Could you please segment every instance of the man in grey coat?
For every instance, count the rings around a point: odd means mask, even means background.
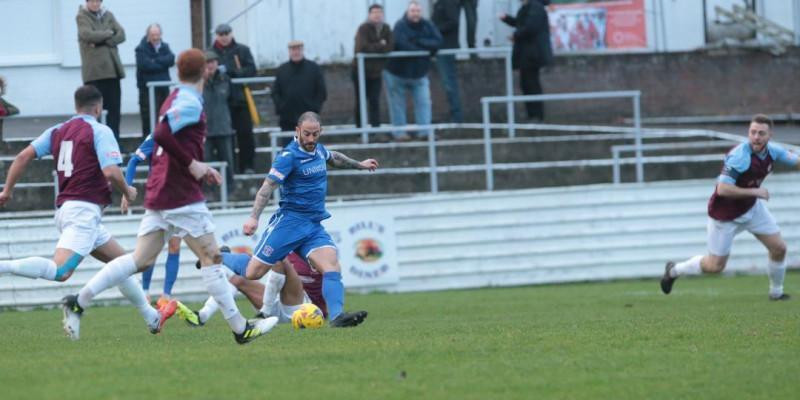
[[[206,51],[206,57],[205,84],[203,92],[204,107],[207,121],[207,131],[205,145],[205,161],[223,161],[227,163],[226,173],[228,185],[228,191],[232,191],[233,183],[234,154],[233,149],[234,132],[229,107],[231,95],[231,85],[230,78],[219,67],[219,55],[213,51]]]
[[[125,41],[125,31],[110,11],[102,7],[102,0],[87,0],[84,6],[80,6],[76,18],[81,61],[82,77],[84,84],[95,86],[103,95],[103,108],[108,111],[106,123],[112,130],[115,137],[119,140],[120,106],[121,93],[120,80],[125,77],[125,72],[118,53],[118,45]]]

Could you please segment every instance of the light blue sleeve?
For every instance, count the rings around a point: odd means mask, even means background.
[[[51,154],[51,136],[53,131],[63,124],[58,124],[46,130],[38,137],[29,144],[35,149],[37,159]]]
[[[175,134],[186,126],[197,124],[200,120],[203,109],[203,105],[199,100],[184,93],[180,93],[174,100],[170,107],[164,115],[168,123],[173,134]]]
[[[726,155],[722,171],[718,178],[719,183],[735,184],[740,175],[750,168],[751,155],[747,150],[750,146],[746,143],[742,143],[734,148]]]
[[[292,171],[294,166],[294,156],[289,150],[282,150],[277,156],[268,173],[268,177],[274,181],[282,184]]]
[[[104,125],[96,124],[94,127],[94,146],[101,169],[111,165],[117,165],[122,163],[122,157],[120,153],[119,147],[111,129]]]
[[[141,161],[146,161],[152,154],[154,147],[154,140],[151,132],[146,138],[140,145],[135,152],[135,156]]]
[[[798,163],[798,155],[789,151],[782,146],[777,144],[768,143],[768,149],[772,158],[776,162],[786,165],[791,166],[796,166]]]

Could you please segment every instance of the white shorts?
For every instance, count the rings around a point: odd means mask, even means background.
[[[307,294],[304,293],[304,297],[302,303],[298,305],[286,305],[280,302],[279,298],[275,300],[273,310],[278,310],[279,323],[290,323],[291,321],[292,314],[300,308],[304,304],[311,303],[311,301]]]
[[[758,199],[755,205],[743,215],[732,221],[720,221],[709,217],[707,226],[708,250],[712,255],[721,256],[726,256],[730,254],[734,237],[739,233],[745,230],[753,234],[766,235],[778,234],[780,230],[774,218],[767,208],[763,200]]]
[[[147,209],[140,223],[138,234],[140,237],[159,230],[165,231],[167,237],[176,236],[183,237],[187,235],[191,237],[196,238],[214,232],[215,226],[212,219],[212,216],[205,202],[197,202],[179,208],[167,210],[153,210]]]
[[[102,211],[101,206],[88,202],[72,200],[63,203],[55,215],[55,223],[60,235],[56,248],[68,249],[84,257],[91,253],[95,249],[103,245],[111,239],[111,235],[101,223]]]

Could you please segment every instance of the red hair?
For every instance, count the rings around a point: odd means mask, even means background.
[[[204,53],[200,49],[191,48],[180,53],[177,60],[178,77],[181,82],[199,82],[203,77],[206,66],[206,61]]]

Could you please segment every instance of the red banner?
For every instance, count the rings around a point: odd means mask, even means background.
[[[611,49],[624,49],[647,48],[647,39],[644,4],[644,0],[612,0],[601,2],[562,4],[548,6],[552,43],[554,51],[561,52]]]

